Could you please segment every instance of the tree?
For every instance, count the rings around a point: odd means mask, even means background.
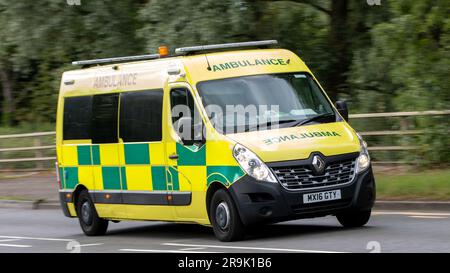
[[[13,93],[13,88],[14,80],[11,73],[9,64],[8,59],[9,52],[11,51],[11,46],[8,40],[8,34],[6,28],[0,28],[0,41],[3,41],[0,44],[0,85],[2,92],[3,102],[1,106],[2,111],[3,123],[9,125],[13,125],[13,121],[12,116],[15,110],[14,100]],[[4,16],[6,8],[5,3],[0,2],[0,25],[6,25],[6,17]]]
[[[15,121],[54,121],[57,96],[62,71],[72,69],[70,62],[74,60],[138,54],[142,51],[141,42],[135,35],[135,31],[138,27],[137,12],[139,4],[134,0],[112,1],[85,1],[79,6],[70,6],[64,1],[57,0],[27,1],[8,2],[0,0],[0,22],[2,26],[0,30],[0,79],[3,92],[3,117],[8,125]]]
[[[370,32],[371,41],[369,45],[356,51],[349,81],[358,97],[359,110],[363,112],[372,111],[407,111],[448,109],[450,102],[450,90],[448,85],[450,61],[450,20],[448,16],[450,9],[447,0],[429,0],[425,1],[404,1],[392,3],[390,10],[392,14],[390,20],[374,25]],[[424,148],[419,159],[431,162],[448,162],[450,155],[448,148],[450,144],[450,138],[447,132],[450,124],[447,119],[436,117],[426,117],[409,124],[409,129],[422,129],[426,132],[418,139],[412,138],[408,140],[411,145],[421,144]]]

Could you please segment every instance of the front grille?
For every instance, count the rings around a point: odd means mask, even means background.
[[[322,175],[316,175],[310,165],[306,165],[275,167],[271,167],[280,182],[286,189],[293,190],[302,190],[329,187],[337,185],[341,185],[351,183],[355,175],[355,158],[350,160],[344,160],[331,163],[327,166]]]

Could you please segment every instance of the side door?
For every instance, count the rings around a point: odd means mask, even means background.
[[[130,91],[121,93],[120,98],[119,139],[120,138],[121,163],[123,172],[122,179],[123,191],[122,195],[123,203],[127,205],[127,210],[128,218],[135,219],[164,220],[173,220],[173,209],[169,206],[167,181],[166,174],[166,168],[165,146],[163,143],[163,132],[162,128],[163,120],[163,100],[164,94],[163,89],[152,89],[154,90]]]
[[[170,86],[170,117],[168,129],[169,133],[166,145],[166,154],[168,161],[168,189],[171,194],[171,204],[175,207],[175,211],[178,218],[183,219],[201,219],[205,218],[204,211],[205,204],[203,196],[206,189],[206,146],[201,136],[203,128],[203,122],[189,85],[179,83]]]
[[[122,169],[120,165],[119,152],[118,123],[119,93],[108,94],[94,95],[92,103],[92,122],[91,126],[92,142],[92,153],[93,169],[95,188],[93,195],[96,208],[100,216],[105,217],[116,217],[121,218],[125,217],[125,210],[119,206],[112,206],[122,204],[122,192],[123,188],[122,181]]]

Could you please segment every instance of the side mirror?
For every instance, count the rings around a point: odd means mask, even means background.
[[[203,123],[201,120],[198,124],[193,124],[193,121],[191,117],[182,117],[174,124],[174,128],[179,136],[184,145],[193,145],[197,143],[205,143],[205,139],[203,130],[204,128]]]
[[[348,121],[348,109],[346,101],[336,101],[335,105],[338,111],[343,118],[347,121]]]

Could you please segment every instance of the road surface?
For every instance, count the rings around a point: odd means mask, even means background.
[[[77,219],[65,218],[60,210],[34,210],[1,208],[0,213],[0,252],[119,252],[123,253],[144,252],[182,252],[251,252],[256,253],[277,252],[294,253],[315,252],[319,253],[336,252],[450,252],[450,212],[412,212],[376,211],[366,227],[350,229],[343,229],[334,217],[299,220],[264,226],[250,232],[246,241],[223,243],[216,240],[210,228],[192,224],[180,224],[157,222],[132,222],[110,223],[108,234],[100,237],[87,237],[82,234]]]

